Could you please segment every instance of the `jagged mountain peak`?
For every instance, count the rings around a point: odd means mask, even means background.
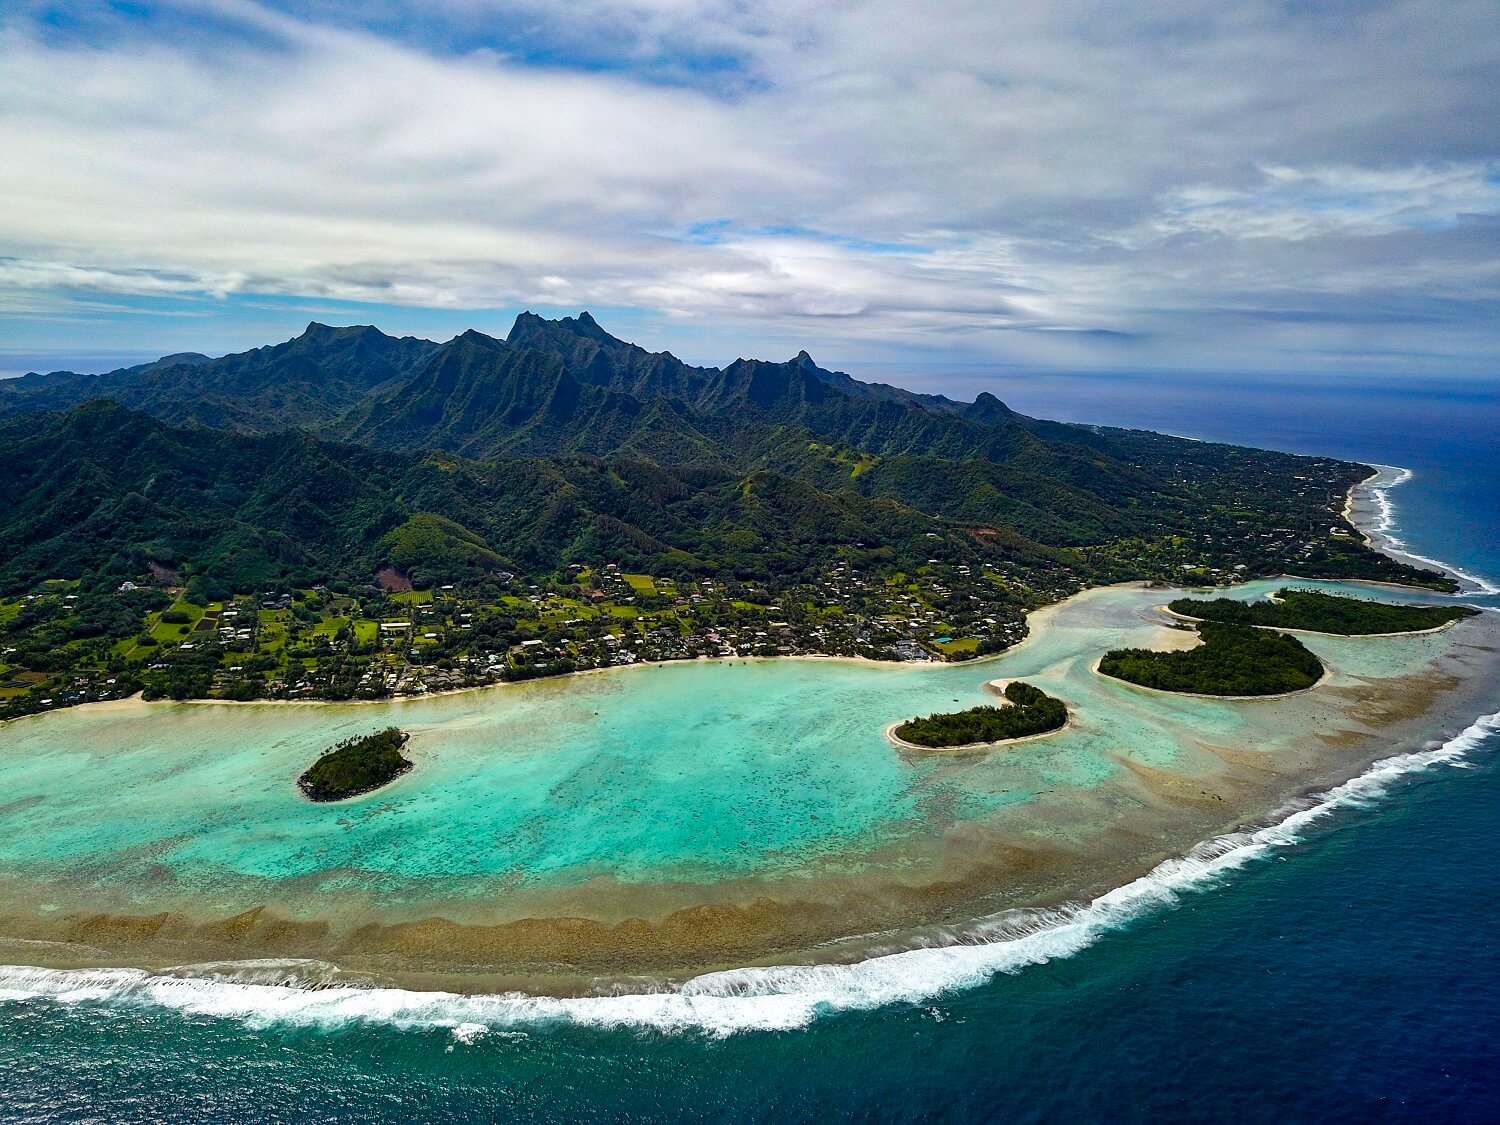
[[[628,348],[635,346],[612,335],[603,329],[588,311],[581,311],[577,316],[550,320],[527,310],[518,315],[507,338],[508,343],[518,346],[555,346],[584,339],[615,347]]]
[[[484,347],[497,350],[507,347],[507,342],[470,328],[453,339],[449,344],[459,344]]]
[[[551,323],[539,315],[527,310],[517,315],[507,336],[507,342],[515,342],[518,336],[540,326]]]
[[[331,437],[405,449],[436,447],[482,457],[526,451],[607,450],[631,438],[659,401],[681,403],[690,430],[747,447],[791,428],[882,454],[920,450],[947,456],[1010,456],[1020,439],[1015,431],[1028,425],[989,393],[968,404],[857,379],[819,366],[805,349],[786,362],[740,359],[723,368],[691,367],[665,352],[651,352],[610,335],[587,310],[554,321],[529,311],[518,315],[505,341],[471,328],[443,344],[389,336],[368,325],[337,327],[314,321],[294,340],[209,361],[194,357],[99,377],[41,377],[0,388],[0,415],[71,406],[88,398],[108,396],[167,421],[263,433],[304,426]],[[674,441],[652,426],[652,455],[671,458]]]
[[[317,321],[311,321],[296,340],[323,341],[365,336],[386,336],[377,327],[370,325],[331,326]]]
[[[978,394],[974,402],[965,406],[962,411],[964,418],[984,423],[992,423],[1013,418],[1015,414],[1005,403],[989,392],[983,391]]]

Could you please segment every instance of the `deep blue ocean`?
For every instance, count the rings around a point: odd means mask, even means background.
[[[322,1120],[1093,1121],[1500,1121],[1500,736],[1490,736],[1459,760],[1401,776],[1378,799],[1346,805],[1300,831],[1301,840],[1147,910],[1080,951],[927,1002],[824,1016],[802,1030],[728,1035],[602,1030],[552,1024],[461,1039],[448,1028],[406,1030],[373,1021],[317,1030],[266,1020],[207,1018],[138,1005],[0,999],[0,1117],[21,1120]],[[985,384],[1017,409],[1040,416],[1151,428],[1192,436],[1405,466],[1417,475],[1392,492],[1398,533],[1412,550],[1500,580],[1500,382],[1329,380],[1321,383],[1119,376],[1014,376]]]

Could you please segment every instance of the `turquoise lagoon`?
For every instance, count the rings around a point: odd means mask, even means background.
[[[675,663],[381,704],[315,705],[112,704],[18,720],[0,731],[0,884],[7,914],[63,919],[94,910],[136,915],[172,910],[211,920],[268,903],[292,918],[334,918],[343,926],[440,916],[484,923],[561,913],[617,922],[716,900],[742,902],[761,896],[830,900],[830,887],[918,887],[990,864],[995,845],[1084,854],[1127,827],[1146,862],[1256,814],[1306,785],[1350,775],[1392,747],[1388,739],[1353,766],[1330,747],[1380,732],[1370,692],[1465,658],[1465,639],[1481,625],[1406,638],[1305,638],[1334,674],[1311,694],[1242,704],[1145,692],[1096,676],[1091,665],[1108,647],[1189,643],[1154,612],[1174,592],[1117,586],[1089,592],[1033,616],[1033,637],[1002,658],[956,665],[885,665],[824,659]],[[891,747],[882,730],[895,719],[981,703],[985,682],[1024,677],[1069,703],[1073,724],[1055,737],[987,753],[912,754]],[[384,790],[332,806],[306,802],[293,778],[331,742],[392,723],[409,730],[416,769]],[[1283,583],[1240,586],[1235,596],[1257,597]],[[1390,597],[1390,591],[1320,582],[1319,586]],[[1156,824],[1178,826],[1181,836],[1152,837]],[[914,921],[909,904],[890,918]]]

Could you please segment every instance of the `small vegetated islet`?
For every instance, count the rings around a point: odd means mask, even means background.
[[[1111,650],[1101,658],[1098,669],[1102,674],[1137,685],[1164,691],[1221,696],[1248,696],[1281,694],[1311,687],[1322,677],[1323,665],[1296,637],[1243,625],[1204,621],[1197,628],[1204,643],[1194,649],[1179,651],[1158,651],[1140,648]]]
[[[1362,635],[1409,632],[1434,629],[1455,620],[1475,615],[1479,611],[1463,606],[1428,606],[1387,603],[1314,591],[1283,588],[1275,596],[1276,600],[1246,602],[1223,598],[1211,600],[1178,599],[1169,604],[1170,611],[1186,617],[1233,624],[1301,630],[1341,635]]]
[[[400,753],[409,736],[396,727],[390,727],[370,735],[344,740],[323,754],[298,780],[299,787],[310,800],[321,802],[335,801],[359,795],[381,787],[413,768],[413,763]]]
[[[895,734],[901,740],[925,747],[943,748],[982,743],[995,743],[1044,733],[1061,728],[1068,720],[1067,708],[1061,701],[1046,694],[1032,685],[1019,681],[1008,684],[1003,693],[1009,704],[1003,707],[981,706],[958,712],[933,715],[910,720],[896,729]]]

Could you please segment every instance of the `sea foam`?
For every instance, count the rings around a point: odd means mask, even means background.
[[[254,1028],[284,1025],[330,1030],[363,1023],[424,1032],[447,1032],[457,1044],[471,1044],[492,1031],[507,1035],[556,1024],[722,1036],[751,1031],[782,1031],[802,1028],[826,1014],[924,1002],[1051,960],[1070,956],[1144,915],[1175,904],[1184,893],[1207,889],[1246,864],[1299,842],[1306,827],[1337,809],[1363,807],[1380,798],[1398,778],[1443,764],[1455,765],[1500,728],[1500,713],[1484,716],[1444,744],[1378,761],[1357,777],[1284,810],[1266,827],[1218,837],[1087,903],[1050,909],[1008,911],[978,921],[944,944],[884,954],[855,963],[744,968],[707,974],[654,991],[566,998],[515,993],[473,996],[346,984],[322,962],[247,962],[192,966],[161,972],[124,968],[60,970],[16,966],[0,967],[0,1003],[45,1002],[167,1009],[191,1016],[230,1019]]]
[[[1465,571],[1443,561],[1415,553],[1393,532],[1396,525],[1394,505],[1389,494],[1391,490],[1412,480],[1415,475],[1412,470],[1397,466],[1379,466],[1381,476],[1390,471],[1396,474],[1393,479],[1363,486],[1367,489],[1377,513],[1374,525],[1368,529],[1371,535],[1378,538],[1379,544],[1410,559],[1433,566],[1475,587],[1466,593],[1487,595],[1500,594],[1500,587],[1485,578]]]

